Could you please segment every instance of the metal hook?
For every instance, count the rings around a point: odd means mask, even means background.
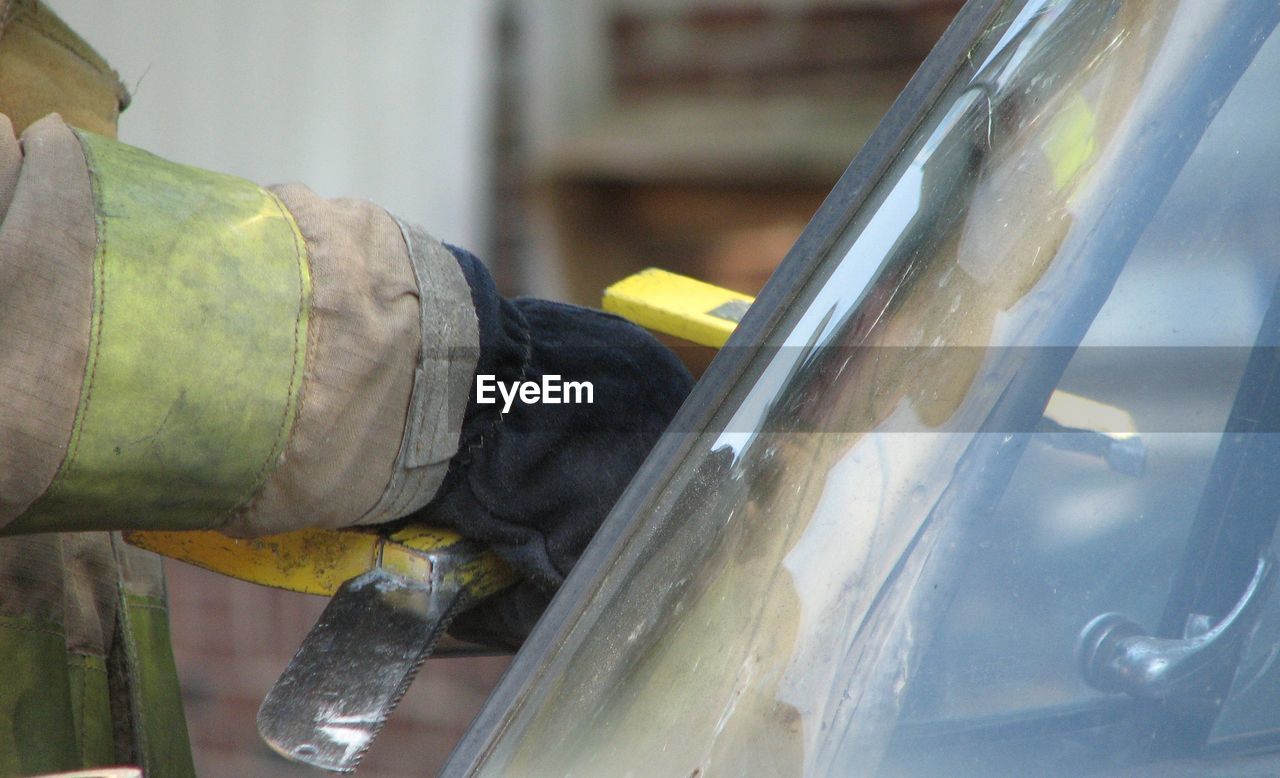
[[[1118,613],[1105,613],[1091,620],[1083,629],[1076,643],[1076,655],[1083,678],[1092,688],[1111,693],[1123,692],[1142,699],[1163,700],[1192,697],[1201,693],[1226,662],[1235,662],[1238,657],[1236,650],[1253,630],[1274,578],[1275,565],[1267,558],[1259,559],[1252,580],[1235,606],[1218,624],[1204,632],[1205,618],[1189,619],[1187,631],[1181,639],[1152,637],[1137,623]]]

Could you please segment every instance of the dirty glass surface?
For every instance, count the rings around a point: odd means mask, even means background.
[[[587,598],[525,701],[511,712],[479,769],[485,775],[976,775],[1140,770],[1151,759],[1208,772],[1243,736],[1267,759],[1260,733],[1280,728],[1280,662],[1280,602],[1266,603],[1256,632],[1240,630],[1242,650],[1220,652],[1204,683],[1170,692],[1135,682],[1122,691],[1086,682],[1075,647],[1085,625],[1101,613],[1121,612],[1147,632],[1175,641],[1194,638],[1227,615],[1269,543],[1280,499],[1257,473],[1280,466],[1280,428],[1268,421],[1280,328],[1280,36],[1271,34],[1280,11],[1271,0],[1031,0],[1008,3],[967,55],[967,62],[830,252],[708,430],[675,431],[698,439],[654,509],[627,540],[604,584]],[[1222,545],[1243,525],[1263,541]]]

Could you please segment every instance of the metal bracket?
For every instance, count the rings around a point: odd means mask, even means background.
[[[1269,558],[1258,559],[1253,578],[1232,610],[1217,624],[1208,629],[1208,617],[1194,614],[1189,618],[1182,639],[1152,637],[1137,623],[1118,613],[1105,613],[1091,620],[1083,629],[1076,644],[1076,656],[1084,681],[1097,690],[1110,693],[1126,693],[1137,698],[1162,701],[1195,699],[1201,695],[1214,677],[1228,665],[1238,661],[1240,648],[1256,624],[1274,579],[1275,565]]]

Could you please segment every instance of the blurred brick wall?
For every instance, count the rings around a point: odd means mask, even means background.
[[[835,0],[816,0],[779,7],[750,3],[703,5],[692,3],[685,9],[653,9],[636,1],[624,3],[611,22],[615,93],[623,99],[660,94],[845,97],[855,99],[868,76],[889,70],[905,81],[934,44],[961,4],[960,0],[942,0],[866,3]]]
[[[648,266],[660,267],[749,293],[757,293],[853,156],[962,5],[962,0],[616,0],[605,20],[607,96],[540,159],[531,161],[524,194],[541,220],[532,233],[552,236],[553,247],[529,262],[563,281],[561,294],[573,302],[597,305],[602,288]],[[513,201],[522,191],[510,186],[494,195],[498,213],[521,211]]]
[[[202,778],[317,777],[327,773],[294,766],[265,747],[256,734],[255,719],[257,708],[325,604],[324,598],[283,592],[229,579],[185,564],[166,561],[174,649],[182,683],[198,775]],[[507,657],[436,659],[427,662],[362,763],[359,775],[368,778],[419,778],[436,773],[508,662]]]

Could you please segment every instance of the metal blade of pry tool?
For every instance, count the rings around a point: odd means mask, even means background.
[[[257,721],[260,734],[270,746],[288,758],[327,770],[349,772],[354,770],[461,603],[461,587],[434,575],[430,583],[419,582],[377,568],[342,584],[259,709]]]
[[[343,582],[260,707],[257,721],[260,734],[274,750],[295,761],[337,772],[352,772],[456,614],[517,582],[517,575],[484,546],[458,537],[448,538],[429,528],[409,526],[376,538],[372,568]]]

